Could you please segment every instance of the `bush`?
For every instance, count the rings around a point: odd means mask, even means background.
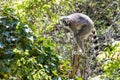
[[[55,78],[58,76],[57,72],[58,68],[59,60],[55,53],[52,49],[53,46],[54,48],[54,44],[48,39],[43,38],[35,35],[33,31],[31,29],[28,24],[23,23],[17,15],[17,13],[14,9],[7,7],[3,8],[1,8],[0,23],[0,44],[0,78],[4,79],[21,79],[25,80],[27,79],[34,80],[32,79],[39,80],[46,80],[50,79]]]

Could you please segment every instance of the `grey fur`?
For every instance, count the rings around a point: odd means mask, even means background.
[[[64,23],[64,26],[69,26],[70,30],[71,29],[74,34],[74,36],[76,40],[77,43],[82,50],[84,52],[85,52],[84,45],[84,40],[88,38],[88,36],[92,34],[93,31],[95,31],[94,24],[92,20],[86,15],[81,13],[76,13],[66,16],[64,16],[60,18],[60,23],[61,21],[63,25]],[[69,27],[67,27],[65,27],[67,28]]]

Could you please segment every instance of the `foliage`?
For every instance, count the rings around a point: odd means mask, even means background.
[[[103,70],[106,72],[103,74],[106,74],[106,77],[110,79],[114,79],[119,80],[120,78],[119,79],[120,74],[119,76],[120,72],[120,69],[119,71],[120,67],[120,53],[119,55],[120,49],[120,42],[116,42],[118,41],[115,42],[106,49],[106,54],[105,52],[106,55],[104,60],[106,61],[104,61]]]
[[[101,67],[102,70],[101,79],[108,79],[119,80],[120,78],[119,79],[120,69],[119,71],[120,65],[120,58],[119,51],[120,53],[120,49],[119,45],[120,47],[120,42],[119,41],[115,41],[113,44],[109,45],[110,46],[106,48],[106,51],[101,54],[97,57],[100,64],[102,64],[102,65],[98,67]]]
[[[0,25],[1,30],[0,31],[1,34],[0,35],[0,56],[1,60],[0,61],[0,76],[1,78],[12,79],[43,79],[52,79],[53,76],[54,78],[58,76],[57,72],[58,68],[59,60],[55,53],[52,49],[54,46],[54,45],[50,40],[43,38],[38,37],[40,36],[36,36],[29,26],[21,21],[17,15],[17,13],[14,9],[7,7],[3,8],[1,8]]]

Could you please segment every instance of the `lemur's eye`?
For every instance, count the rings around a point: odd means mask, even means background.
[[[67,21],[63,20],[63,23],[66,24],[66,22]]]
[[[65,26],[69,26],[70,23],[68,19],[69,18],[65,19],[64,18],[63,22]]]

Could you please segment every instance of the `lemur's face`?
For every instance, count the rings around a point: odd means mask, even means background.
[[[65,26],[69,26],[70,22],[69,18],[66,16],[64,16],[60,18],[60,24]]]

